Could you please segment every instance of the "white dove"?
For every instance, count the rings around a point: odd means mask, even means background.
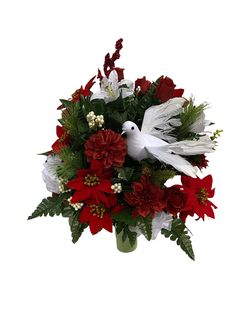
[[[170,135],[170,134],[174,127],[181,125],[180,119],[175,117],[182,111],[182,107],[186,100],[186,99],[177,97],[170,100],[163,104],[149,107],[145,112],[141,130],[141,132],[134,122],[128,121],[124,122],[122,126],[122,133],[126,133],[127,137],[128,155],[135,160],[141,161],[141,160],[149,158],[156,159],[172,166],[179,171],[191,177],[196,177],[197,170],[185,159],[178,155],[195,155],[213,152],[215,144],[210,139],[208,136],[204,136],[197,140],[187,140],[176,142],[176,138]]]

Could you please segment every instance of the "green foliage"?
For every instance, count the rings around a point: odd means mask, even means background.
[[[33,219],[37,217],[43,216],[47,216],[48,215],[52,217],[55,215],[59,216],[59,215],[63,213],[64,205],[64,201],[67,199],[68,195],[69,194],[63,193],[65,194],[60,194],[56,196],[44,198],[41,203],[37,206],[36,210],[28,217],[28,220]]]
[[[68,180],[74,177],[75,177],[76,173],[78,170],[83,168],[86,166],[85,155],[84,155],[82,150],[80,151],[74,151],[69,147],[65,147],[60,151],[59,155],[61,159],[63,162],[62,164],[58,166],[57,171],[58,176],[63,178],[66,180]]]
[[[78,212],[76,212],[71,216],[69,218],[69,222],[71,233],[72,238],[72,242],[75,243],[78,241],[84,230],[88,225],[86,224],[80,223],[78,219]]]
[[[80,134],[83,133],[87,132],[89,130],[87,121],[83,111],[81,102],[77,102],[75,103],[68,101],[67,102],[66,108],[67,109],[62,112],[62,118],[58,120],[62,125],[69,133],[73,138],[75,140],[79,141],[81,137]]]
[[[194,99],[192,98],[190,98],[189,103],[183,108],[183,112],[180,115],[181,122],[181,126],[177,128],[175,132],[176,132],[177,138],[178,140],[182,140],[192,136],[192,134],[189,134],[191,125],[197,120],[207,106],[208,105],[204,103],[197,106],[194,105]]]
[[[173,178],[176,174],[177,173],[173,170],[166,169],[162,170],[157,170],[152,172],[151,176],[151,180],[153,184],[157,184],[158,185],[163,186],[167,180]]]
[[[132,218],[131,211],[128,209],[123,209],[120,213],[116,214],[113,215],[113,217],[114,221],[119,222],[121,222],[128,225],[132,226],[136,226],[137,222],[137,219],[133,217]]]
[[[121,223],[117,223],[116,226],[116,233],[119,234],[123,231],[122,240],[124,242],[128,239],[131,246],[134,246],[135,242],[137,238],[137,233],[133,231],[130,230],[128,225]]]
[[[220,134],[224,131],[221,129],[222,130],[217,129],[217,130],[213,132],[213,135],[209,138],[213,141],[217,139],[222,135]]]
[[[152,219],[150,215],[149,215],[144,218],[145,217],[139,217],[138,226],[140,229],[142,233],[148,241],[150,241],[152,237]]]
[[[134,172],[134,168],[128,167],[125,167],[121,168],[116,168],[116,169],[118,173],[118,178],[122,178],[121,179],[126,181],[130,181]]]
[[[166,229],[162,228],[161,232],[166,238],[170,238],[170,240],[175,241],[176,241],[177,245],[179,245],[186,254],[193,260],[195,260],[195,258],[194,254],[190,237],[188,234],[188,230],[184,223],[183,223],[181,219],[174,219],[172,223],[172,226],[170,231]]]

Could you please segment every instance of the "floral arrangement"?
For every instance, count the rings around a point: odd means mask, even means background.
[[[136,248],[138,236],[142,234],[148,240],[155,239],[159,232],[177,243],[187,254],[190,258],[194,258],[189,229],[185,225],[188,216],[205,219],[205,215],[213,219],[215,206],[210,200],[214,195],[211,175],[201,178],[196,173],[209,165],[205,155],[214,151],[221,129],[212,133],[204,129],[213,123],[205,119],[204,111],[208,106],[207,102],[195,106],[193,98],[187,99],[183,97],[184,89],[177,89],[171,78],[162,76],[152,83],[143,76],[134,82],[124,79],[124,69],[115,66],[115,62],[119,59],[123,39],[116,41],[114,54],[106,54],[103,68],[104,74],[100,71],[84,86],[74,92],[69,100],[61,99],[59,124],[56,128],[57,140],[52,144],[50,152],[42,154],[47,156],[42,174],[47,188],[52,194],[41,202],[29,218],[59,215],[68,218],[73,242],[77,241],[88,226],[93,235],[104,229],[111,233],[115,228],[118,250],[128,252]],[[168,180],[178,176],[181,180],[181,184],[170,185]],[[90,91],[97,80],[99,84],[99,90],[95,92]]]

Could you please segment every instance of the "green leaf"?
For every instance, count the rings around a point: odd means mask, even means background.
[[[134,170],[134,168],[126,167],[122,167],[124,168],[116,168],[116,169],[118,173],[118,177],[124,180],[129,181],[130,181],[130,180],[132,177]]]
[[[172,225],[171,230],[168,230],[163,228],[161,231],[161,232],[166,238],[170,238],[170,240],[175,241],[176,241],[177,245],[179,245],[186,254],[193,260],[195,260],[195,258],[194,254],[190,237],[188,233],[189,230],[187,228],[181,219],[175,219],[172,221]]]
[[[162,186],[163,186],[165,182],[169,179],[173,178],[176,174],[177,173],[173,170],[165,169],[163,170],[159,170],[152,172],[151,179],[152,183],[155,184]]]
[[[121,213],[115,214],[113,215],[113,219],[118,222],[122,222],[128,225],[132,226],[136,226],[137,222],[137,221],[133,216],[132,218],[131,214],[125,209],[120,212]]]
[[[183,111],[180,116],[181,124],[181,126],[176,129],[176,133],[178,140],[182,140],[188,138],[188,136],[193,137],[192,134],[189,134],[191,125],[195,122],[202,113],[207,106],[207,104],[205,103],[198,105],[199,106],[194,105],[194,99],[192,98],[190,98],[188,105],[183,108]]]
[[[69,217],[69,222],[72,238],[72,242],[75,243],[78,241],[84,230],[88,225],[87,224],[83,224],[79,222],[78,217],[78,212],[75,212],[75,214],[73,216]]]
[[[63,99],[60,99],[60,102],[67,108],[71,106],[71,101]]]
[[[139,217],[138,226],[140,229],[142,233],[148,241],[150,241],[152,237],[152,219],[150,215],[149,215],[144,218],[145,217]]]
[[[56,196],[45,198],[42,201],[37,207],[35,211],[28,217],[28,220],[33,219],[37,217],[46,216],[48,215],[52,217],[55,215],[59,216],[59,215],[63,213],[64,206],[64,202],[67,198],[68,196],[65,192],[64,194],[60,194]]]
[[[65,180],[69,180],[73,178],[76,174],[78,170],[84,168],[85,164],[85,159],[84,161],[85,156],[82,151],[79,151],[73,152],[71,148],[69,147],[65,147],[60,151],[59,155],[63,163],[57,167],[57,173],[59,177],[63,177]]]

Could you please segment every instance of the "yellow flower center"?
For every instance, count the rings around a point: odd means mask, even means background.
[[[106,91],[109,97],[114,97],[115,96],[115,92],[114,91],[110,85],[109,84],[106,88]]]
[[[96,186],[100,184],[100,183],[99,179],[97,175],[93,175],[87,174],[84,179],[84,184],[88,186]]]
[[[201,203],[205,205],[207,200],[208,200],[208,193],[206,189],[205,188],[201,188],[197,193],[197,198],[200,204]]]
[[[90,206],[91,210],[89,211],[94,215],[92,216],[96,216],[100,218],[104,218],[103,217],[106,211],[105,207],[101,204],[97,205],[92,205]]]

